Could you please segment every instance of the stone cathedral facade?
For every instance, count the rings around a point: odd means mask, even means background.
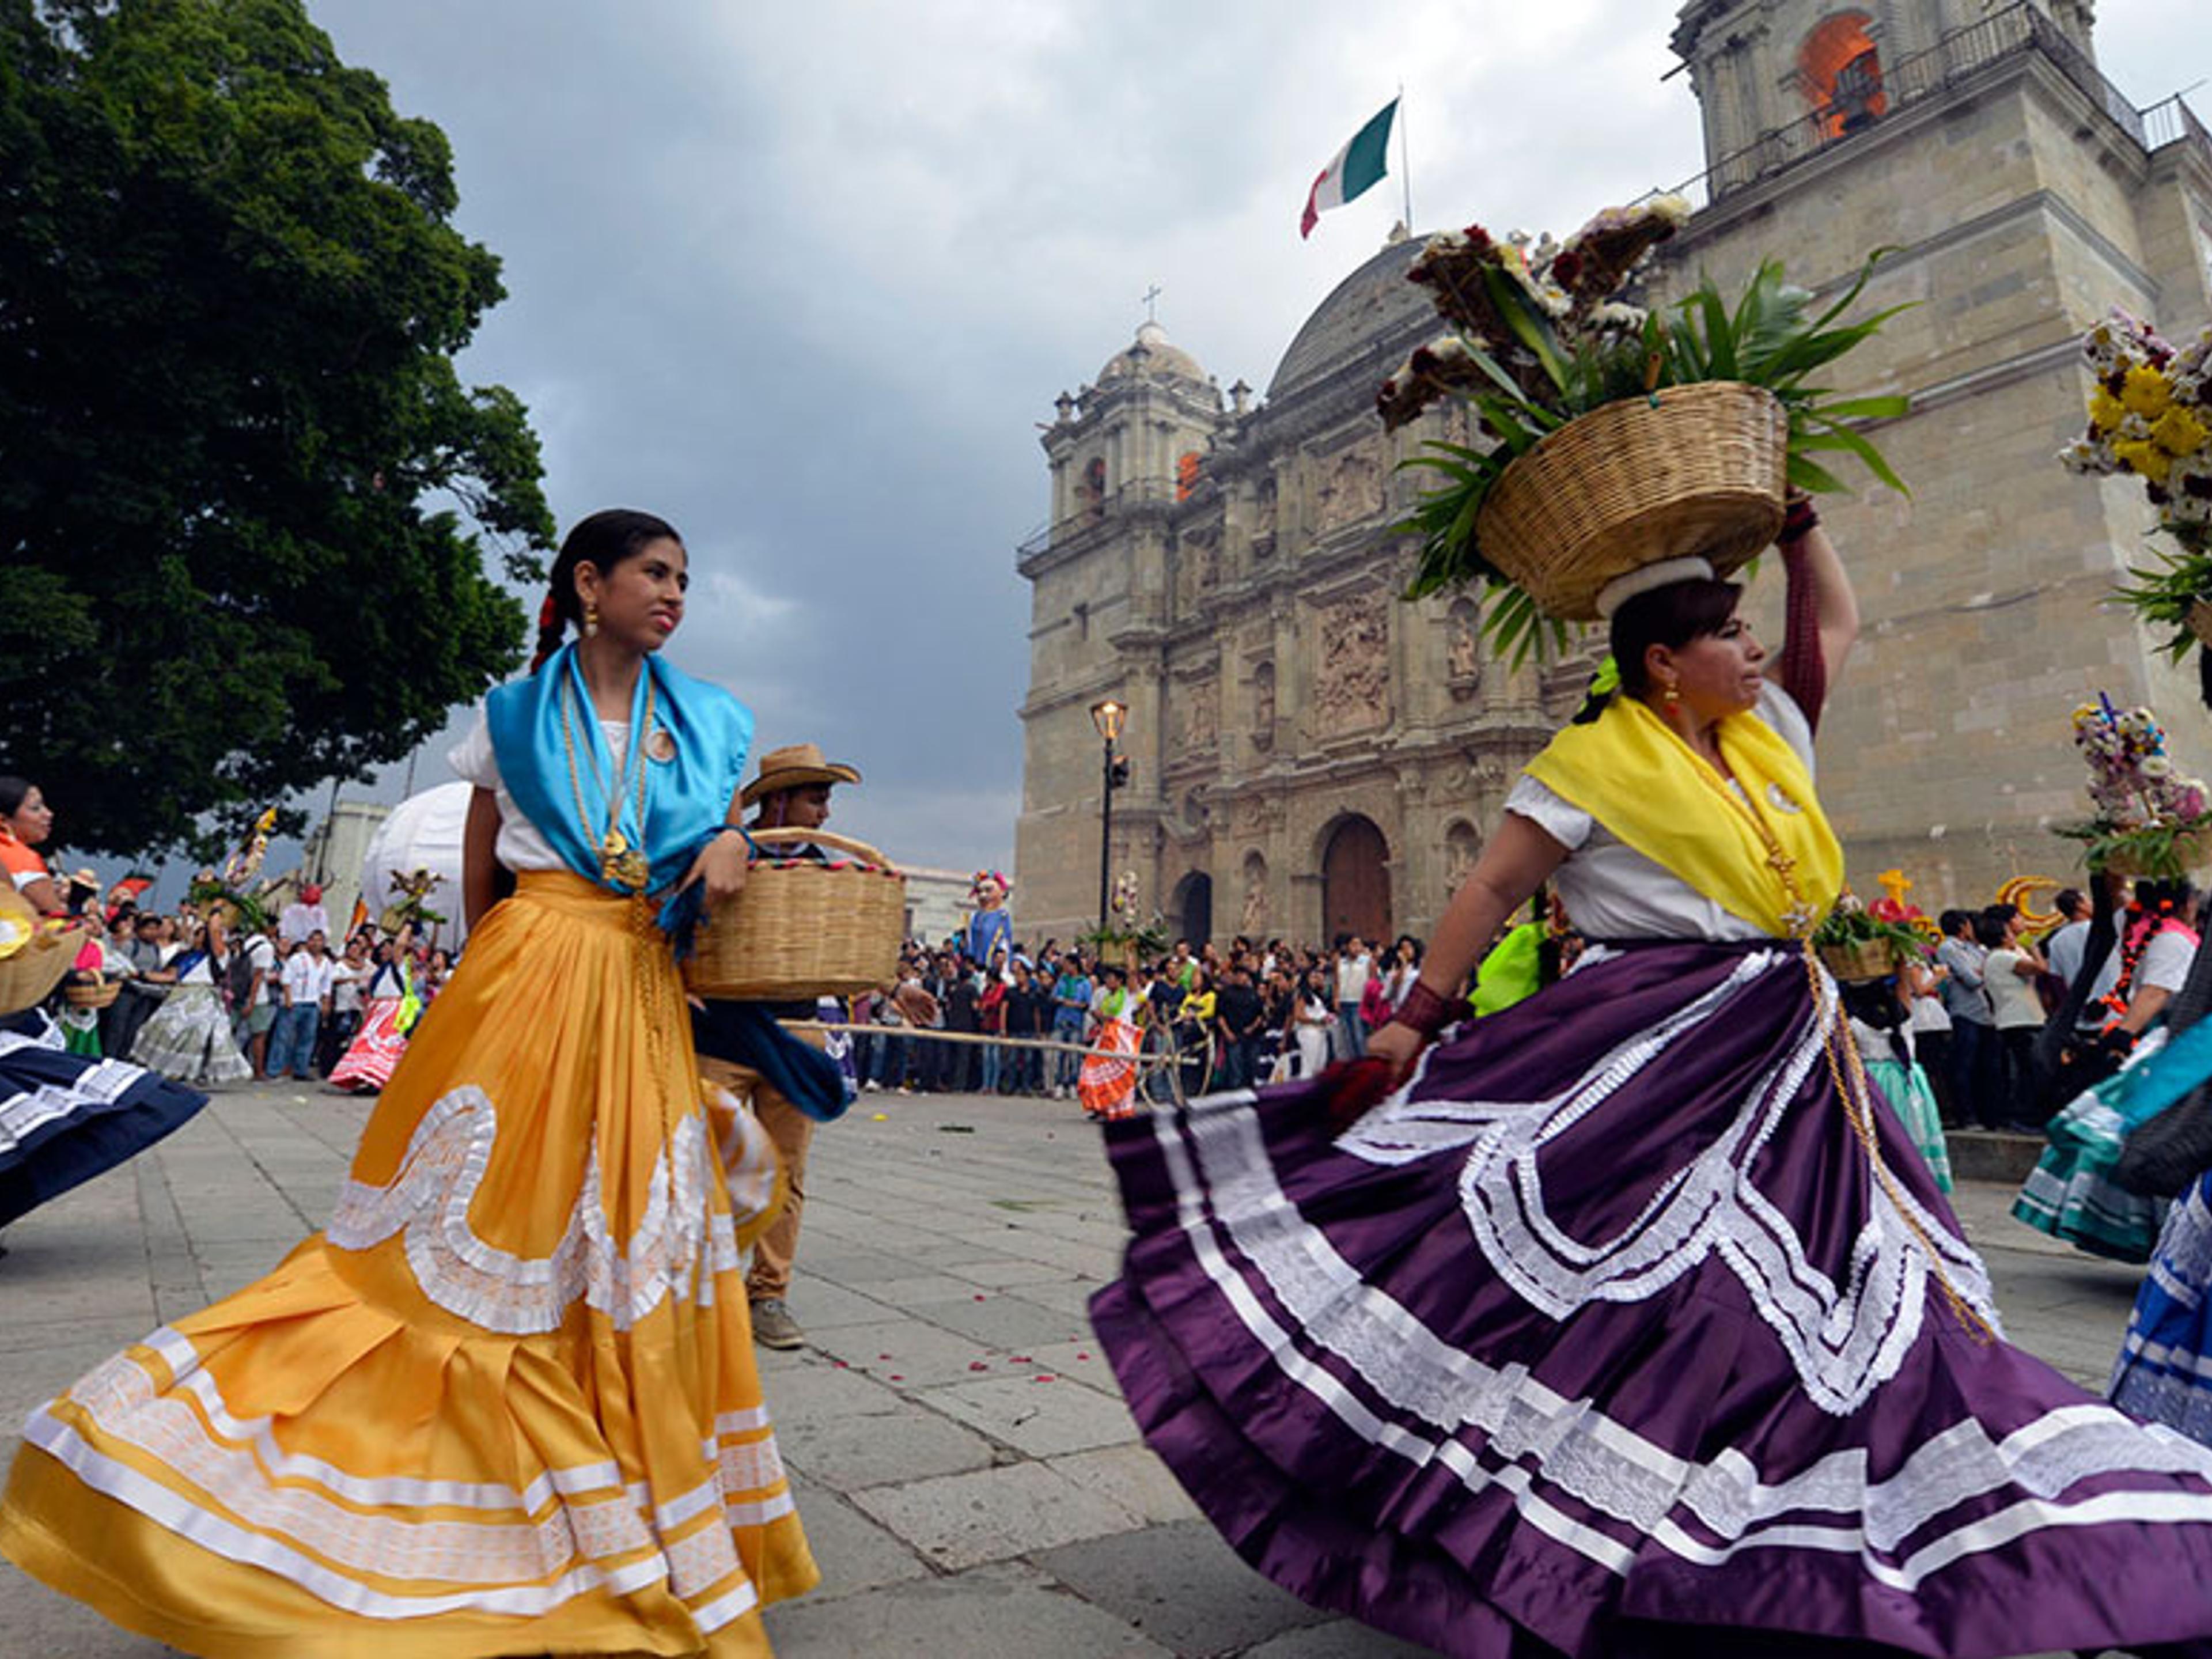
[[[2179,101],[2138,111],[2097,70],[2087,0],[2024,0],[1993,11],[1976,0],[1689,0],[1672,38],[1700,103],[1710,171],[1690,188],[1697,211],[1651,280],[1656,301],[1706,270],[1733,289],[1766,256],[1819,293],[1840,289],[1870,248],[1893,246],[1864,303],[1915,303],[1846,364],[1850,390],[1909,392],[1915,412],[1875,434],[1914,492],[1823,498],[1822,512],[1856,578],[1867,627],[1821,730],[1822,789],[1863,890],[1893,865],[1913,876],[1923,903],[1982,902],[2012,873],[2069,874],[2070,849],[2047,826],[2087,811],[2068,732],[2070,709],[2096,690],[2160,708],[2188,769],[2212,772],[2212,722],[2131,618],[2100,601],[2147,544],[2139,485],[2071,477],[2052,459],[2080,427],[2087,385],[2075,349],[2079,332],[2115,303],[2185,338],[2212,318],[2212,138]],[[1018,554],[1034,599],[1017,898],[1024,937],[1071,936],[1097,918],[1102,754],[1089,709],[1109,696],[1127,704],[1131,784],[1115,793],[1110,870],[1128,871],[1184,937],[1426,933],[1480,847],[1518,769],[1580,701],[1587,660],[1513,672],[1484,655],[1466,599],[1401,599],[1413,555],[1392,532],[1421,484],[1395,468],[1427,438],[1467,439],[1455,410],[1385,436],[1371,407],[1376,385],[1438,326],[1422,292],[1402,279],[1419,241],[1396,240],[1353,270],[1296,333],[1260,400],[1240,380],[1228,392],[1152,324],[1058,410],[1042,440],[1052,477],[1048,525]],[[1771,639],[1780,586],[1774,572],[1753,587],[1753,611]]]

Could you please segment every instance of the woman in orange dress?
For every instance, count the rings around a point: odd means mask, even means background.
[[[648,514],[612,511],[578,524],[556,561],[534,673],[495,691],[455,767],[477,786],[468,819],[470,949],[378,1100],[330,1223],[259,1283],[126,1349],[31,1417],[0,1513],[0,1547],[21,1567],[129,1626],[197,1655],[325,1659],[387,1652],[428,1659],[537,1654],[765,1655],[760,1607],[816,1582],[755,1372],[740,1252],[778,1206],[775,1154],[756,1123],[701,1086],[661,898],[685,885],[720,898],[744,883],[747,848],[732,823],[752,719],[728,694],[672,671],[654,655],[683,616],[687,557],[675,531]],[[490,905],[493,852],[519,878],[514,896]]]
[[[40,915],[57,915],[66,913],[65,895],[52,878],[44,858],[37,849],[50,836],[54,816],[36,784],[15,776],[0,776],[0,871],[15,890]]]

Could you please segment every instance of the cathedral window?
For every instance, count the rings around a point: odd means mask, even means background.
[[[1106,464],[1103,457],[1093,457],[1085,466],[1077,491],[1079,512],[1091,518],[1101,518],[1104,514],[1106,483]]]
[[[1844,11],[1832,15],[1809,33],[1799,54],[1800,82],[1824,138],[1840,137],[1859,131],[1883,115],[1887,106],[1877,49],[1869,32],[1869,16],[1862,11]]]

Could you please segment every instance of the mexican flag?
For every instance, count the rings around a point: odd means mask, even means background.
[[[1385,176],[1388,143],[1398,102],[1395,98],[1358,131],[1315,180],[1301,220],[1301,238],[1310,236],[1322,212],[1334,209],[1358,197]]]

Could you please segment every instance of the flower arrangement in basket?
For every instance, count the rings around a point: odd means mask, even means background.
[[[2090,868],[2155,878],[2179,878],[2212,859],[2212,797],[2203,781],[2177,774],[2168,756],[2165,731],[2148,708],[2121,711],[2101,692],[2097,702],[2078,708],[2073,716],[2074,738],[2091,769],[2088,792],[2097,816],[2085,823],[2059,827],[2057,833],[2087,843],[2083,858]]]
[[[2136,583],[2120,587],[2118,596],[2147,619],[2174,629],[2166,649],[2177,659],[2212,636],[2212,326],[2179,351],[2142,320],[2117,309],[2085,335],[2082,353],[2095,379],[2086,431],[2059,456],[2068,469],[2087,475],[2131,475],[2142,478],[2163,530],[2179,551],[2154,550],[2152,565],[2130,569]],[[2203,660],[2208,700],[2212,702],[2212,655]]]
[[[1815,315],[1808,292],[1786,285],[1779,262],[1764,262],[1732,305],[1709,278],[1664,314],[1627,302],[1650,254],[1687,219],[1687,204],[1671,197],[1604,211],[1561,244],[1515,234],[1499,241],[1478,224],[1431,240],[1407,275],[1427,289],[1453,332],[1420,349],[1382,386],[1376,403],[1387,430],[1406,426],[1441,398],[1467,403],[1480,435],[1475,446],[1433,441],[1404,464],[1443,476],[1400,529],[1421,538],[1421,560],[1410,597],[1478,582],[1487,590],[1483,630],[1511,661],[1564,647],[1571,622],[1595,620],[1596,591],[1612,578],[1662,559],[1699,554],[1725,574],[1755,556],[1781,529],[1785,487],[1822,492],[1845,487],[1814,455],[1833,451],[1854,455],[1882,484],[1905,486],[1854,422],[1907,413],[1902,396],[1838,398],[1808,380],[1876,332],[1899,307],[1844,325],[1881,254],[1872,255],[1840,295]]]
[[[234,931],[241,926],[255,933],[264,931],[273,922],[264,901],[273,884],[255,886],[277,817],[277,810],[272,806],[262,811],[240,848],[228,860],[220,873],[203,870],[187,888],[186,901],[188,908],[222,915],[227,927]]]
[[[1899,869],[1893,868],[1880,872],[1876,880],[1884,890],[1883,896],[1866,904],[1867,913],[1876,921],[1893,924],[1904,928],[1930,946],[1941,942],[1941,935],[1936,921],[1921,907],[1910,902],[1906,896],[1916,884]]]
[[[384,907],[378,919],[381,930],[395,935],[410,926],[420,933],[428,933],[449,921],[447,915],[430,908],[429,896],[444,880],[443,875],[419,866],[409,872],[394,868],[387,872],[388,890],[398,896],[392,903]]]
[[[1139,881],[1135,871],[1125,871],[1115,881],[1112,889],[1109,925],[1078,934],[1077,943],[1092,947],[1101,962],[1133,971],[1142,958],[1160,957],[1168,951],[1170,944],[1164,916],[1156,910],[1148,923],[1138,922]]]
[[[1877,979],[1895,972],[1899,963],[1924,951],[1924,941],[1908,923],[1876,915],[1846,889],[1813,935],[1813,943],[1824,964],[1836,979],[1845,982]]]

